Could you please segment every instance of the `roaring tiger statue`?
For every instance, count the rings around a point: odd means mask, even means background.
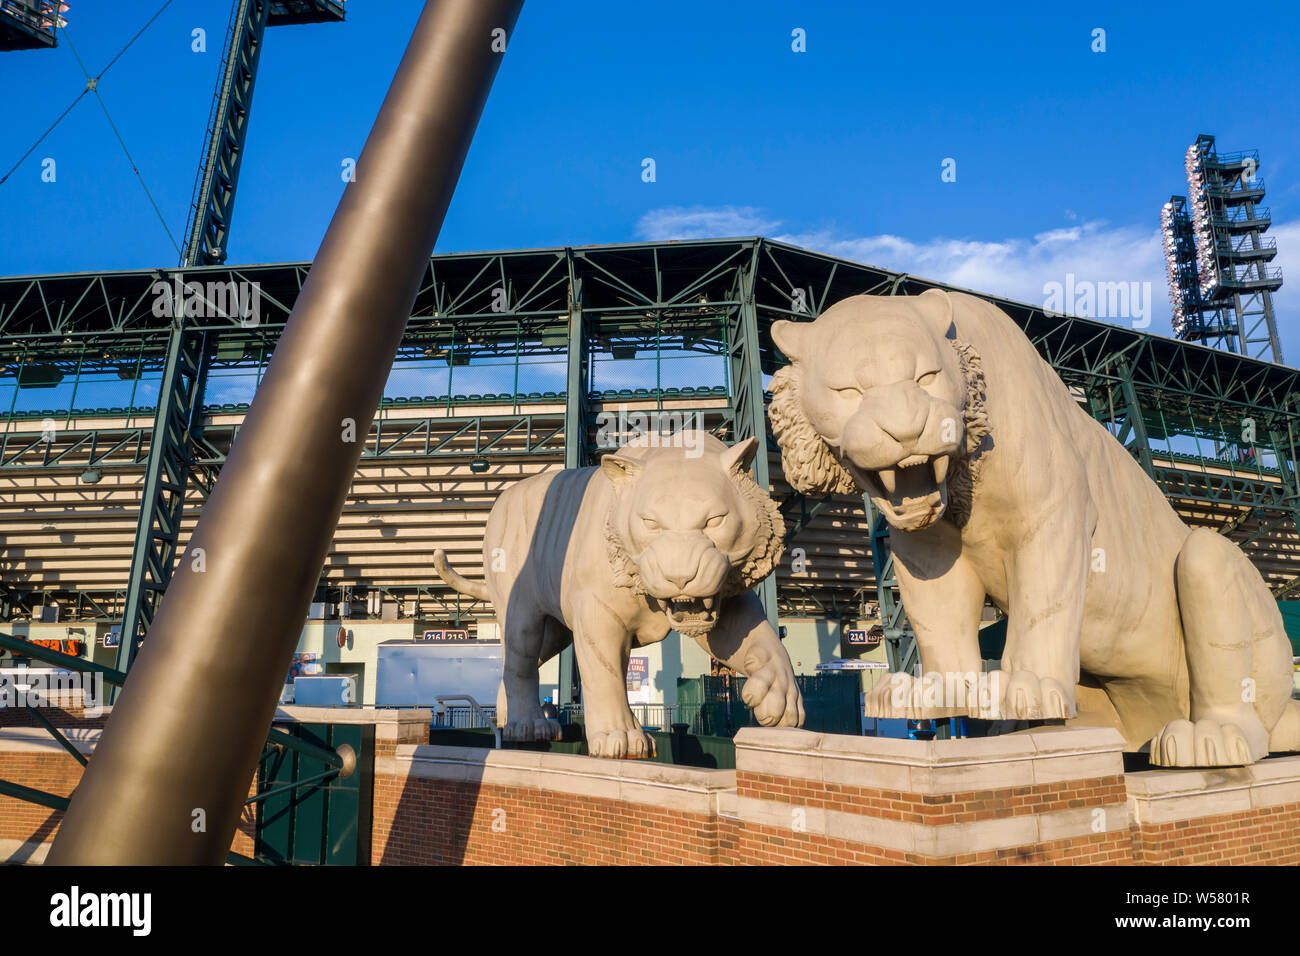
[[[630,649],[663,641],[671,629],[696,640],[706,652],[748,678],[741,693],[761,725],[802,726],[804,711],[792,664],[752,588],[773,571],[784,549],[784,525],[778,506],[747,473],[758,445],[752,437],[732,447],[701,431],[637,440],[602,458],[599,466],[542,473],[513,484],[497,499],[487,521],[483,547],[485,583],[468,580],[450,567],[442,550],[434,552],[434,566],[443,581],[458,591],[493,604],[503,638],[503,676],[496,717],[506,740],[555,740],[560,725],[544,715],[539,698],[539,666],[572,643],[581,679],[588,754],[601,757],[649,757],[655,745],[631,712],[625,691]]]
[[[868,715],[919,718],[965,714],[996,719],[1067,719],[1078,717],[1078,693],[1157,766],[1229,766],[1250,764],[1271,752],[1300,750],[1300,702],[1292,701],[1292,653],[1277,605],[1256,569],[1227,537],[1183,524],[1155,483],[1109,431],[1084,411],[1016,324],[993,304],[969,295],[932,289],[917,297],[855,296],[839,301],[812,322],[774,322],[771,336],[791,363],[772,379],[770,416],[790,486],[807,494],[866,493],[891,527],[890,541],[902,597],[919,648],[922,676],[893,675],[868,696]],[[983,676],[978,632],[986,597],[1007,615],[1007,639],[1000,670]],[[931,693],[933,674],[966,700]]]

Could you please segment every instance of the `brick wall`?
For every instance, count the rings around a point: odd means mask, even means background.
[[[1127,775],[1126,786],[1134,820],[1133,862],[1148,865],[1259,864],[1300,864],[1300,757],[1271,758],[1250,767],[1168,772],[1150,771]]]
[[[294,714],[309,723],[370,721],[376,724],[371,860],[382,865],[440,864],[749,864],[1138,865],[1300,863],[1300,757],[1274,757],[1250,768],[1124,773],[1120,737],[1108,729],[1056,728],[981,740],[919,742],[819,734],[802,731],[747,729],[738,734],[735,772],[515,750],[482,750],[428,745],[428,712],[352,711]],[[0,779],[67,796],[80,778],[81,767],[41,729],[0,728]],[[0,796],[0,860],[40,862],[57,829],[60,813]],[[66,731],[82,753],[92,754],[99,729],[73,722]],[[249,811],[231,849],[251,855],[253,814]]]
[[[743,732],[737,737],[737,791],[729,811],[735,821],[738,856],[760,863],[869,863],[943,865],[1022,863],[1045,864],[1100,864],[1133,862],[1120,738],[1110,730],[1046,728],[1035,733],[974,740],[925,742],[812,734],[803,731]]]
[[[1119,735],[1105,729],[1045,728],[1035,732],[981,740],[916,742],[772,730],[744,730],[737,736],[737,771],[725,772],[541,753],[401,745],[376,770],[373,861],[380,864],[782,864],[1080,865],[1297,862],[1300,857],[1300,758],[1274,758],[1256,767],[1221,772],[1169,771],[1124,774]]]
[[[0,730],[0,779],[34,789],[66,797],[71,795],[81,778],[82,766],[43,729],[8,725]],[[12,797],[0,795],[0,862],[43,862],[63,816],[62,812]],[[58,720],[51,719],[84,756],[93,760],[93,751],[105,718],[78,718],[64,711]],[[253,807],[246,807],[230,848],[237,853],[251,857],[254,848],[255,813]],[[248,793],[256,792],[254,780]]]
[[[56,727],[86,729],[103,727],[111,710],[111,705],[91,706],[92,716],[87,716],[83,705],[85,697],[80,689],[50,692],[48,700],[38,709],[43,717]],[[0,706],[0,728],[23,727],[33,728],[42,726],[27,708],[22,706]]]
[[[594,758],[510,750],[499,751],[425,745],[400,747],[385,766],[376,765],[372,857],[379,864],[707,864],[719,862],[718,795],[734,788],[735,772],[698,770],[638,761],[607,761]]]
[[[380,864],[463,864],[528,865],[561,864],[633,865],[708,864],[718,862],[717,817],[644,805],[631,812],[627,802],[605,798],[543,793],[520,788],[464,783],[433,783],[419,779],[399,792],[392,788],[376,795],[385,804],[375,809],[393,823],[374,838]]]

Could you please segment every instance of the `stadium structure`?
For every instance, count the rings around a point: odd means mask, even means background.
[[[772,320],[812,315],[844,296],[862,293],[912,295],[944,285],[757,238],[438,255],[431,258],[385,398],[365,436],[366,450],[321,580],[319,599],[349,606],[376,592],[422,621],[464,621],[491,613],[440,585],[429,564],[433,548],[444,547],[466,574],[481,574],[482,525],[494,500],[508,484],[541,470],[593,463],[604,414],[653,411],[692,415],[727,441],[765,433],[764,382],[783,360],[768,338]],[[13,619],[56,604],[65,622],[120,621],[134,594],[158,598],[226,454],[309,265],[290,263],[0,278],[0,324],[5,428],[0,443],[0,519],[5,615]],[[1243,546],[1280,598],[1298,585],[1296,456],[1298,371],[1244,356],[1085,318],[1052,316],[1031,305],[989,297],[1016,320],[1084,406],[1132,452],[1190,525],[1215,528]],[[786,515],[788,548],[803,548],[807,568],[796,574],[787,559],[764,597],[781,616],[863,617],[863,603],[884,603],[887,628],[895,628],[885,529],[874,526],[861,498],[804,499],[786,486],[770,435],[768,458],[756,466]]]
[[[1172,324],[1177,337],[1280,363],[1283,359],[1272,296],[1282,285],[1281,269],[1268,264],[1277,256],[1276,238],[1263,235],[1271,225],[1271,210],[1262,204],[1265,192],[1258,150],[1219,153],[1213,136],[1202,133],[1186,151],[1185,164],[1190,195],[1173,197],[1162,207],[1161,225],[1168,272]]]
[[[860,496],[810,501],[787,486],[765,419],[765,384],[784,360],[768,335],[775,319],[814,317],[829,304],[852,294],[914,295],[946,285],[757,237],[434,255],[430,261],[375,420],[359,426],[366,449],[319,583],[318,603],[351,620],[409,618],[413,629],[474,626],[492,610],[444,587],[432,571],[430,555],[442,547],[468,576],[480,576],[483,523],[494,501],[511,483],[543,470],[589,465],[609,446],[610,424],[644,413],[703,426],[728,441],[765,435],[769,454],[756,459],[756,478],[777,496],[786,519],[788,558],[761,592],[771,618],[876,624],[892,668],[910,669],[916,662],[889,561],[888,529]],[[343,19],[341,3],[236,0],[180,265],[167,268],[0,277],[0,614],[5,621],[57,627],[86,656],[127,670],[138,642],[108,639],[108,632],[145,635],[206,496],[217,477],[309,268],[307,263],[229,265],[226,252],[257,67],[268,26]],[[1296,439],[1300,431],[1300,373],[1255,353],[1256,333],[1234,333],[1236,344],[1208,334],[1174,338],[984,295],[1012,316],[1086,409],[1124,444],[1191,526],[1213,528],[1242,546],[1280,599],[1300,588]],[[1234,171],[1230,186],[1211,176],[1211,219],[1244,208],[1251,251],[1261,242],[1261,210],[1243,199],[1242,159],[1217,155],[1203,136],[1195,149],[1199,169]],[[7,43],[34,47],[53,42],[48,5],[8,0],[0,14]],[[1174,315],[1223,331],[1223,300],[1201,292],[1194,262],[1177,276],[1201,297]],[[1268,258],[1235,245],[1224,256],[1257,264]],[[45,10],[43,32],[12,10]],[[1230,298],[1239,322],[1249,309],[1237,296],[1251,287]],[[1182,256],[1198,241],[1184,230]],[[1234,288],[1220,268],[1218,290]],[[1269,303],[1266,330],[1277,339]]]

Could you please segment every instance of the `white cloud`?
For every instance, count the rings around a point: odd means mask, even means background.
[[[668,207],[652,210],[641,217],[637,224],[637,234],[640,239],[655,242],[671,240],[765,235],[780,225],[779,221],[766,218],[756,208],[735,206],[697,207]]]
[[[1029,238],[980,239],[936,237],[919,241],[892,234],[857,236],[834,228],[803,232],[755,207],[699,207],[655,209],[644,215],[638,223],[638,236],[649,241],[761,234],[808,249],[965,288],[1038,305],[1047,303],[1049,284],[1088,283],[1149,283],[1150,299],[1145,308],[1148,332],[1171,336],[1165,263],[1157,225],[1158,207],[1153,207],[1151,226],[1113,225],[1101,220],[1088,221],[1072,211],[1066,213],[1071,225],[1042,231]],[[1285,354],[1292,363],[1300,361],[1300,330],[1295,329],[1300,312],[1300,220],[1274,225],[1269,234],[1277,237],[1279,253],[1273,264],[1281,267],[1287,282],[1274,300]]]
[[[1278,254],[1271,265],[1281,267],[1284,284],[1274,298],[1278,326],[1285,360],[1290,366],[1300,364],[1300,331],[1297,327],[1300,316],[1300,220],[1273,225],[1268,234],[1277,238]]]
[[[1036,304],[1044,303],[1048,283],[1067,283],[1070,274],[1076,283],[1151,282],[1156,318],[1168,316],[1164,260],[1157,229],[1132,226],[1112,227],[1096,220],[1079,226],[1044,231],[1030,238],[1013,238],[996,241],[938,238],[919,242],[892,235],[849,237],[828,232],[794,233],[776,237],[786,242],[846,258],[978,291]]]

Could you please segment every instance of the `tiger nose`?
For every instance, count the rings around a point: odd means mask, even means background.
[[[868,400],[867,405],[877,427],[901,446],[917,440],[923,432],[928,416],[928,403],[922,391],[913,387],[899,389],[891,387],[886,393]]]
[[[685,532],[666,536],[669,553],[674,555],[673,568],[660,567],[660,571],[667,582],[680,589],[684,589],[699,576],[703,556],[710,543],[704,535],[697,532]]]
[[[686,587],[695,576],[694,572],[676,573],[665,571],[664,576],[668,583],[680,589],[685,589]]]

